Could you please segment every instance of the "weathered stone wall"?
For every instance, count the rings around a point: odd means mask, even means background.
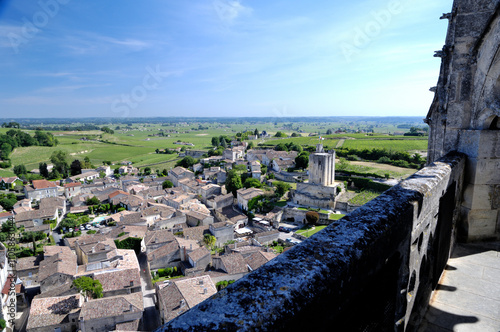
[[[329,186],[325,186],[317,184],[311,183],[297,183],[297,188],[292,194],[292,201],[296,204],[305,206],[326,208],[331,209],[335,209],[336,200],[337,192],[337,186],[342,186],[344,185],[339,183]]]
[[[319,184],[325,186],[329,186],[334,184],[335,178],[335,151],[328,152],[324,152],[322,144],[318,144],[316,153],[312,153],[309,157],[309,183]]]
[[[462,188],[465,157],[459,154],[452,154],[421,170],[409,178],[360,208],[299,244],[159,329],[159,331],[284,331],[292,330],[329,331],[333,325],[340,331],[349,330],[363,330],[369,326],[372,331],[391,330],[401,331],[414,329],[427,305],[431,291],[446,264],[453,241],[453,228],[459,213],[458,204]]]
[[[500,111],[500,14],[499,0],[455,0],[452,12],[442,17],[449,19],[449,26],[444,48],[435,55],[442,58],[442,65],[433,103],[426,120],[430,126],[429,153],[430,163],[451,151],[461,151],[469,157],[466,169],[466,184],[461,213],[460,236],[461,240],[477,240],[499,236],[500,220],[500,207],[498,203],[500,199],[500,125],[499,121]]]

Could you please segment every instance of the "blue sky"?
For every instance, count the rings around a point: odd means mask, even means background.
[[[193,116],[269,116],[273,117],[357,115],[378,116],[425,116],[434,95],[427,90],[436,84],[441,60],[433,57],[433,51],[441,49],[445,39],[447,20],[439,20],[440,15],[451,10],[452,0],[380,0],[352,1],[325,0],[309,1],[258,0],[122,1],[72,0],[0,1],[0,117],[76,117]]]

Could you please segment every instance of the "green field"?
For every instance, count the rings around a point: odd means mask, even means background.
[[[421,151],[426,151],[428,143],[426,138],[422,139],[349,139],[345,141],[342,147],[347,148],[363,150],[364,149],[371,149],[376,148],[381,149],[383,148],[390,151],[407,151],[405,152],[418,150]]]
[[[294,143],[306,146],[314,146],[321,141],[326,149],[335,149],[338,143],[344,141],[343,147],[361,149],[377,147],[400,151],[427,150],[427,138],[388,136],[388,132],[401,131],[392,123],[386,125],[374,122],[358,122],[354,121],[326,122],[295,121],[265,122],[257,119],[253,121],[234,119],[234,121],[220,123],[215,120],[202,122],[180,122],[150,123],[104,124],[113,130],[115,134],[106,134],[100,130],[84,131],[51,131],[60,143],[54,147],[31,146],[15,149],[10,156],[13,166],[24,164],[28,170],[38,168],[39,162],[50,162],[50,156],[54,151],[61,150],[67,152],[70,163],[74,158],[82,160],[87,156],[95,166],[101,165],[103,161],[111,161],[117,168],[121,161],[129,160],[139,167],[149,166],[154,170],[170,169],[178,159],[178,154],[155,154],[156,149],[184,147],[175,143],[179,141],[195,144],[191,149],[207,151],[212,148],[210,139],[214,136],[226,135],[232,138],[237,132],[257,130],[261,132],[265,130],[272,135],[278,131],[289,133],[299,133],[302,137],[280,139],[272,138],[249,141],[256,145],[261,143],[265,146],[274,146],[280,143]],[[374,130],[376,134],[352,133],[333,135],[325,135],[328,129],[335,130],[339,128],[353,131],[365,128]],[[0,169],[0,176],[12,176],[12,171]],[[8,128],[0,128],[0,133],[8,132]],[[320,141],[318,134],[326,138]],[[24,130],[33,135],[34,131]],[[157,136],[162,132],[166,136]],[[309,137],[310,132],[316,136]]]

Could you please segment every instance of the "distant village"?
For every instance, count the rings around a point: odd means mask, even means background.
[[[343,183],[335,182],[335,155],[333,151],[324,151],[321,143],[309,157],[309,170],[301,173],[288,172],[294,165],[299,152],[249,149],[246,142],[233,141],[220,156],[203,157],[205,151],[187,150],[180,156],[192,156],[200,161],[188,168],[178,166],[170,170],[166,176],[144,175],[130,162],[125,162],[116,171],[121,175],[118,179],[109,165],[91,169],[82,169],[82,173],[60,181],[36,180],[24,186],[25,199],[18,201],[10,212],[0,212],[2,228],[14,218],[16,228],[32,234],[43,234],[54,241],[43,246],[43,253],[17,259],[15,267],[17,275],[7,274],[7,248],[2,248],[0,281],[3,287],[3,318],[8,321],[8,299],[13,295],[9,290],[14,284],[17,302],[16,329],[24,328],[28,331],[128,331],[151,330],[187,311],[236,280],[257,269],[303,239],[288,226],[303,224],[307,210],[297,208],[303,206],[327,210],[321,214],[319,222],[331,222],[327,213],[334,213],[336,200],[345,191]],[[226,180],[232,169],[242,170],[246,176],[266,185],[267,191],[257,188],[240,188],[232,192],[226,189]],[[274,183],[279,180],[297,183],[297,187],[281,197],[276,196]],[[17,178],[1,178],[0,185],[7,190],[13,188]],[[19,243],[28,251],[37,246],[35,238],[32,243]],[[285,202],[269,206],[269,197]],[[263,164],[273,176],[263,175]],[[253,208],[268,204],[267,208]]]

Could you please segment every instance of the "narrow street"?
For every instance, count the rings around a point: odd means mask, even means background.
[[[140,267],[141,271],[140,271],[142,287],[144,305],[143,324],[143,330],[148,331],[152,331],[160,326],[160,321],[159,314],[155,306],[155,290],[151,282],[151,278],[147,274],[147,256],[142,252],[138,257]]]

